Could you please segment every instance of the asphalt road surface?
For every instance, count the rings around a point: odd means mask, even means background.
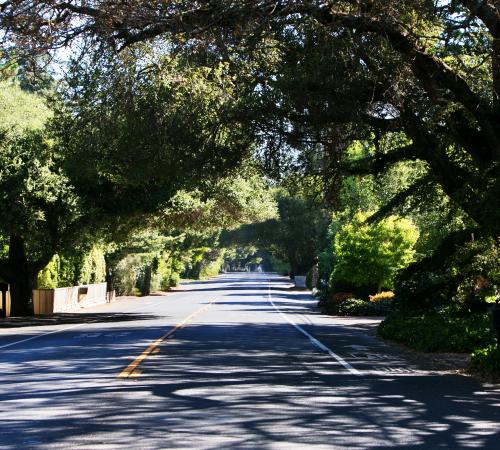
[[[294,291],[288,281],[273,274],[227,274],[213,280],[183,284],[183,291],[161,296],[131,298],[60,317],[62,324],[0,329],[0,449],[112,448],[150,449],[345,449],[459,449],[463,448],[500,449],[500,390],[468,377],[423,369],[367,332],[377,320],[332,318],[317,313],[314,300],[305,292]]]

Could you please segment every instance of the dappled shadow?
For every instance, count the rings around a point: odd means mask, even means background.
[[[142,328],[114,326],[113,331],[132,333],[108,342],[86,340],[85,351],[70,338],[58,351],[63,356],[57,365],[50,352],[16,349],[16,364],[7,364],[5,354],[0,355],[0,370],[5,376],[1,385],[2,410],[0,416],[3,448],[61,448],[109,446],[114,448],[133,445],[145,448],[243,448],[247,449],[290,448],[408,448],[423,449],[500,448],[500,393],[485,390],[476,380],[455,376],[437,376],[416,373],[375,375],[368,372],[361,377],[350,374],[327,354],[318,352],[287,323],[231,324],[192,325],[178,332],[172,341],[163,344],[159,353],[142,362],[142,377],[124,380],[115,378],[121,369],[144,349],[146,343],[133,341],[134,332]],[[149,328],[151,339],[165,333],[163,327]],[[373,368],[386,363],[371,361]]]
[[[45,315],[40,315],[25,317],[12,317],[5,319],[0,319],[0,328],[13,328],[39,326],[48,326],[85,323],[99,323],[132,321],[156,319],[158,317],[150,314],[132,313],[120,313],[115,312],[111,313],[57,313]]]
[[[268,287],[265,279],[248,276],[248,281],[226,279],[210,280],[213,288],[232,291],[220,297],[207,314],[218,308],[222,313],[214,318],[222,323],[194,323],[178,331],[137,368],[138,378],[121,379],[116,376],[152,342],[170,329],[153,322],[142,325],[117,321],[105,327],[91,326],[54,335],[39,340],[36,349],[24,344],[0,352],[0,424],[0,448],[119,448],[129,446],[144,448],[263,449],[282,448],[311,449],[336,448],[373,449],[377,448],[424,449],[500,448],[500,394],[467,377],[437,374],[407,360],[365,333],[376,321],[360,318],[333,323],[317,311],[315,299],[305,292],[288,290],[284,281],[272,282],[270,292],[278,309],[339,353],[342,358],[362,373],[355,376],[328,354],[320,351],[296,329],[284,321],[267,298]],[[306,319],[311,314],[319,314],[314,324]],[[137,320],[155,317],[136,313]],[[234,280],[235,286],[217,286]]]

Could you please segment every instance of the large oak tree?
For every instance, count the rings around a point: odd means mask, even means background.
[[[229,61],[236,67],[246,66],[238,74],[247,78],[249,88],[241,93],[248,99],[242,116],[262,140],[268,162],[286,153],[310,172],[323,172],[336,181],[338,173],[364,174],[379,173],[396,162],[418,160],[426,162],[427,173],[393,198],[380,214],[386,212],[409,196],[425,198],[426,191],[436,185],[465,211],[474,223],[473,233],[499,237],[500,89],[500,2],[496,0],[408,0],[389,2],[384,0],[304,1],[163,1],[147,2],[138,0],[113,2],[95,0],[90,2],[72,1],[5,1],[0,8],[5,48],[12,44],[27,51],[44,51],[75,42],[98,51],[105,47],[121,52],[142,42],[154,40],[168,46],[198,49]],[[352,139],[372,139],[378,151],[366,159],[346,164],[343,155]],[[471,229],[446,242],[444,247],[451,248],[450,242],[461,242],[471,236]],[[257,59],[272,56],[264,65]]]

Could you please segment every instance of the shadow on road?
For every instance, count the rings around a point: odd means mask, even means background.
[[[386,354],[383,360],[367,354],[364,360],[360,345],[354,357],[361,376],[352,375],[327,353],[320,352],[290,324],[276,320],[277,311],[265,298],[267,291],[250,280],[235,293],[223,296],[216,303],[225,314],[232,309],[235,322],[192,324],[180,330],[140,365],[141,374],[138,378],[120,379],[116,375],[152,341],[165,333],[165,328],[155,325],[147,327],[148,340],[138,342],[134,335],[144,335],[144,328],[136,324],[114,324],[112,340],[86,339],[75,330],[58,350],[64,357],[54,358],[49,344],[47,352],[13,348],[0,355],[0,373],[4,374],[0,387],[2,406],[0,413],[0,447],[8,449],[29,448],[117,448],[270,449],[278,448],[303,449],[430,449],[500,448],[500,393],[471,378],[454,375],[438,375],[410,370],[400,373],[395,370],[384,372],[387,367],[396,368],[401,362],[396,354]],[[297,321],[303,313],[311,314],[315,300],[305,293],[291,293],[286,286],[273,285],[271,293],[279,309]],[[344,349],[357,340],[362,329],[356,325],[343,327],[341,337],[332,325],[324,324],[314,329],[333,348]],[[148,315],[110,314],[117,320],[144,320]],[[244,321],[251,310],[262,320]],[[246,298],[253,290],[258,299]],[[245,314],[234,316],[235,307]]]
[[[56,367],[51,357],[42,353],[27,355],[9,370],[9,381],[2,383],[1,448],[67,448],[104,445],[116,448],[138,444],[141,448],[221,448],[269,449],[281,446],[285,448],[335,448],[459,449],[466,448],[500,449],[500,393],[485,392],[480,383],[472,379],[458,376],[392,375],[383,376],[367,375],[359,377],[348,374],[328,356],[310,348],[309,343],[297,338],[296,331],[287,324],[263,323],[264,324],[192,325],[180,331],[173,340],[161,346],[160,352],[141,364],[142,378],[118,380],[117,355],[103,352],[103,343],[88,341],[85,352],[72,351],[68,343],[67,358]],[[108,345],[121,348],[123,355],[137,356],[142,348],[126,337]],[[114,327],[114,332],[134,332],[134,327]],[[151,329],[152,337],[165,332],[160,326]]]
[[[123,322],[126,321],[152,320],[158,317],[150,314],[130,313],[55,313],[55,314],[24,317],[11,317],[7,319],[0,319],[0,328],[13,328],[37,326],[49,326],[70,324],[89,323]]]

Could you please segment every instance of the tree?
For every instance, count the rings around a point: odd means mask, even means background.
[[[129,283],[135,278],[124,273],[128,262],[129,269],[134,264],[136,269],[141,269],[145,276],[141,277],[141,293],[149,293],[151,277],[157,271],[154,266],[164,263],[168,266],[175,265],[174,261],[183,261],[189,272],[189,277],[198,278],[206,266],[214,265],[213,270],[220,270],[216,265],[222,262],[221,254],[222,250],[218,248],[218,240],[221,230],[235,228],[244,223],[266,220],[276,215],[275,201],[263,180],[251,165],[247,164],[239,168],[237,175],[229,175],[219,180],[205,181],[191,191],[181,190],[166,202],[166,207],[149,218],[147,225],[140,222],[130,236],[123,235],[121,241],[114,242],[107,256],[110,280],[113,281],[112,273],[118,268],[123,277],[127,278]]]
[[[31,291],[36,285],[38,272],[48,264],[54,254],[62,245],[66,235],[70,230],[71,225],[78,217],[78,199],[74,193],[68,179],[59,169],[53,142],[43,130],[44,123],[50,116],[50,112],[42,98],[36,95],[23,92],[15,83],[3,83],[0,92],[0,122],[2,126],[0,133],[0,238],[3,242],[5,250],[0,257],[0,276],[11,285],[12,313],[17,315],[29,313],[28,301],[31,297]]]
[[[374,220],[388,214],[409,197],[426,199],[429,192],[439,189],[466,214],[472,223],[467,232],[459,229],[449,241],[448,254],[436,250],[436,258],[448,257],[475,234],[498,239],[500,184],[500,7],[497,1],[453,0],[430,2],[425,0],[392,2],[382,0],[314,1],[225,1],[203,3],[159,1],[151,8],[143,1],[116,4],[100,0],[83,5],[75,1],[61,3],[17,1],[3,2],[0,20],[5,31],[5,44],[28,50],[33,42],[37,48],[54,48],[78,38],[99,51],[104,41],[117,51],[155,40],[167,45],[205,52],[215,60],[225,59],[231,63],[235,73],[246,77],[247,87],[241,92],[249,98],[240,112],[265,147],[265,161],[272,169],[274,160],[286,160],[292,167],[315,174],[322,173],[331,181],[333,196],[341,174],[379,174],[400,161],[423,161],[427,170],[409,186],[396,193],[378,213]],[[347,165],[343,156],[353,139],[371,140],[377,152]],[[260,56],[271,53],[272,64],[255,62]]]
[[[13,114],[7,108],[1,113],[9,113],[7,124],[16,118],[35,117],[32,124],[20,123],[14,131],[7,129],[2,131],[0,192],[2,197],[0,234],[6,241],[7,253],[0,262],[0,275],[11,284],[12,314],[30,314],[31,291],[36,284],[38,272],[59,252],[63,253],[87,240],[103,239],[112,240],[128,233],[146,220],[151,220],[166,207],[176,192],[209,184],[221,176],[221,172],[235,169],[249,151],[249,141],[246,133],[238,130],[237,124],[224,121],[222,111],[234,100],[228,93],[229,83],[222,70],[194,69],[170,61],[149,71],[143,76],[136,76],[141,69],[139,61],[118,60],[104,66],[80,65],[68,80],[69,88],[55,105],[54,116],[46,127],[39,111],[49,111],[39,106],[41,99],[34,94],[27,95],[12,86]],[[127,79],[126,72],[134,75]]]
[[[253,245],[258,248],[266,250],[289,263],[293,274],[298,275],[305,275],[312,266],[315,258],[326,245],[326,237],[329,218],[328,213],[311,200],[300,196],[291,196],[283,192],[277,194],[278,217],[263,222],[245,225],[236,230],[227,232],[221,237],[222,246],[239,245]]]
[[[392,289],[397,272],[406,267],[413,261],[414,253],[414,246],[418,238],[418,230],[409,220],[392,216],[374,224],[364,224],[367,214],[357,213],[351,221],[341,227],[334,237],[333,250],[335,258],[334,269],[331,276],[334,289],[336,283],[350,283],[356,287],[366,287],[380,291],[382,287]]]
[[[416,195],[435,182],[489,235],[498,236],[498,220],[500,133],[497,125],[500,118],[500,46],[499,42],[500,14],[498,3],[491,1],[477,2],[472,0],[429,2],[423,0],[398,2],[397,7],[383,0],[323,1],[289,1],[276,2],[254,1],[239,3],[223,1],[200,5],[182,2],[157,2],[155,8],[147,8],[148,2],[123,3],[118,6],[104,1],[93,2],[92,6],[71,2],[4,2],[1,19],[7,43],[12,42],[19,48],[29,48],[29,42],[44,48],[58,47],[76,38],[108,42],[119,51],[156,38],[165,38],[181,46],[206,48],[229,60],[239,47],[240,55],[231,60],[248,60],[260,53],[261,47],[277,49],[276,64],[268,71],[256,65],[251,83],[260,89],[248,89],[262,108],[255,115],[268,144],[281,143],[313,153],[330,177],[339,167],[339,157],[353,133],[357,138],[373,132],[375,139],[388,132],[402,132],[409,138],[405,145],[385,149],[349,168],[351,172],[378,173],[396,161],[420,159],[427,164],[428,174],[400,194],[391,204],[408,195]],[[280,153],[273,144],[270,153]]]
[[[187,60],[151,55],[149,48],[141,49],[116,56],[109,54],[105,60],[75,61],[67,86],[62,92],[63,102],[53,122],[53,130],[65,154],[64,166],[81,197],[94,212],[94,221],[125,212],[131,217],[160,211],[177,192],[183,189],[191,190],[204,183],[209,184],[237,166],[250,154],[252,143],[250,137],[230,115],[232,108],[237,101],[231,80],[223,68],[191,67]],[[153,58],[148,66],[144,67],[148,58]]]

